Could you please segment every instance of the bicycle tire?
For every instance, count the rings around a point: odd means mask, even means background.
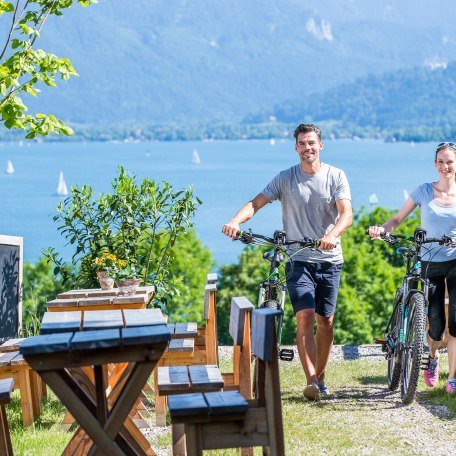
[[[390,357],[388,359],[388,386],[389,390],[393,391],[397,390],[400,384],[402,367],[402,354],[398,347],[399,323],[399,305],[397,305],[398,301],[402,298],[402,286],[396,293],[395,307],[393,315],[391,321],[391,330],[390,335],[393,339],[396,345],[394,353],[390,353]]]
[[[409,317],[407,323],[403,361],[401,380],[401,398],[403,403],[407,405],[413,402],[415,395],[419,379],[421,367],[421,363],[424,349],[425,329],[426,318],[425,315],[425,303],[423,295],[419,293],[415,293],[410,297],[409,304]]]

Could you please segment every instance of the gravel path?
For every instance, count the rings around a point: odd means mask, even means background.
[[[350,386],[333,391],[332,397],[324,400],[329,402],[342,413],[348,413],[352,410],[362,410],[366,420],[372,419],[377,423],[379,432],[389,432],[400,429],[400,440],[398,444],[402,449],[401,454],[431,455],[435,456],[456,454],[456,426],[454,414],[445,406],[435,406],[425,402],[422,398],[405,408],[402,403],[398,392],[393,393],[387,390],[384,384],[373,384]],[[331,355],[331,362],[339,362],[364,358],[370,359],[374,362],[381,360],[383,356],[380,345],[347,346],[335,345]],[[167,435],[170,431],[169,427],[155,428],[142,430],[152,442],[158,456],[167,456],[171,454],[171,447],[157,447],[157,439]],[[232,347],[219,347],[220,358],[231,359],[232,355]],[[295,347],[286,347],[295,349],[295,358],[293,363],[299,363]],[[367,449],[365,454],[378,454]],[[404,447],[409,449],[404,451]]]

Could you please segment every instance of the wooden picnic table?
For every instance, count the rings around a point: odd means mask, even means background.
[[[40,336],[31,337],[22,343],[20,350],[26,360],[39,374],[75,418],[80,426],[65,450],[63,454],[94,454],[99,452],[111,455],[155,455],[154,451],[128,415],[152,371],[168,345],[171,334],[159,309],[126,310],[47,312],[43,317]],[[109,388],[106,379],[107,366],[112,363],[128,363]],[[92,375],[87,374],[88,366],[92,366]]]
[[[59,294],[56,299],[47,302],[47,310],[50,312],[55,312],[95,310],[132,309],[144,309],[154,293],[154,286],[144,286],[137,289],[135,295],[128,296],[120,295],[117,287],[111,290],[93,289],[88,289],[72,290]]]

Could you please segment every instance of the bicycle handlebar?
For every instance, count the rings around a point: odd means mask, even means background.
[[[426,238],[426,232],[423,230],[418,230],[418,228],[413,236],[408,235],[396,234],[389,232],[380,233],[380,238],[386,242],[393,244],[397,242],[397,240],[401,239],[413,242],[413,243],[418,244],[437,243],[443,246],[456,246],[456,239],[445,235],[439,238]],[[369,235],[369,229],[365,229],[365,234]]]
[[[303,239],[299,240],[284,240],[272,238],[262,235],[253,233],[250,231],[244,231],[240,230],[237,234],[237,240],[240,240],[242,243],[247,244],[253,243],[255,239],[260,240],[272,245],[282,245],[286,246],[294,244],[298,244],[302,247],[306,247],[317,248],[320,244],[320,240],[308,237],[304,237]]]

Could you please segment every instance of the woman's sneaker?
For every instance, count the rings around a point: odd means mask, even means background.
[[[435,387],[438,381],[439,375],[439,358],[431,358],[429,355],[427,366],[425,370],[424,371],[424,380],[427,386],[431,388]]]
[[[311,383],[304,388],[304,392],[303,393],[305,398],[311,401],[319,401],[320,399],[320,391],[319,386],[315,383]]]
[[[446,392],[451,395],[455,395],[456,393],[456,378],[451,378],[453,379],[449,379],[446,383]]]

